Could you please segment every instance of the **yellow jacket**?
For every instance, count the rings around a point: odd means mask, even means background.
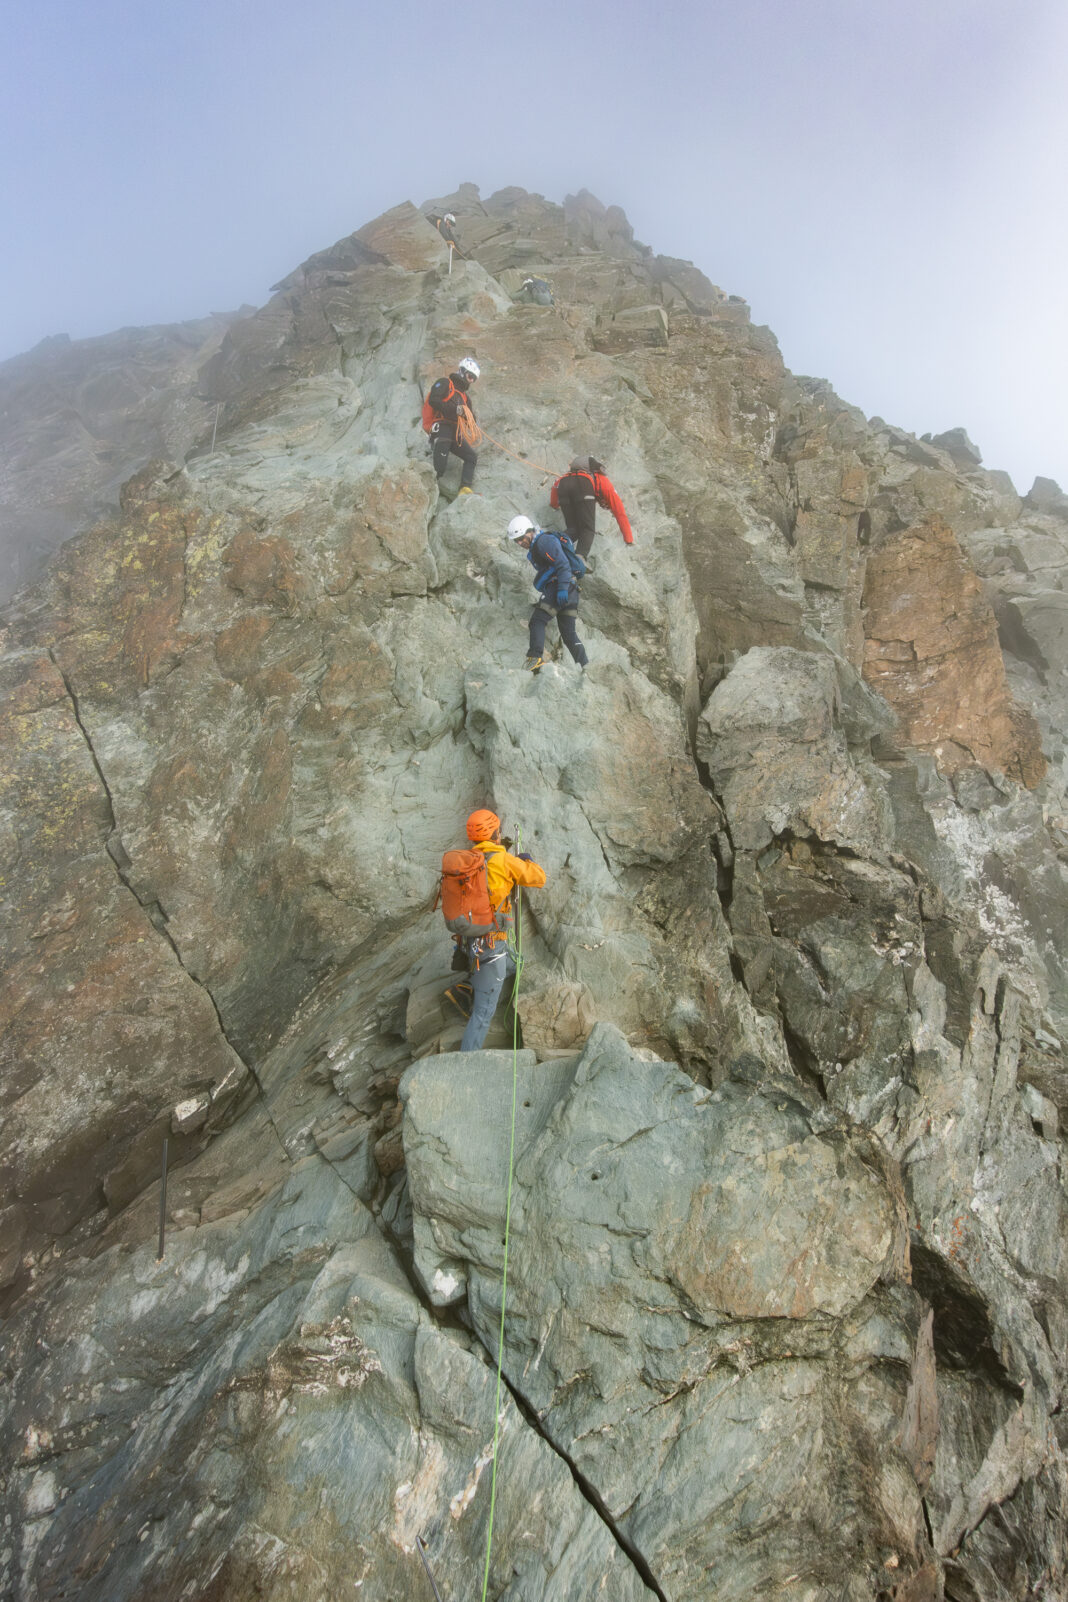
[[[509,916],[512,910],[509,898],[514,886],[519,885],[534,888],[543,887],[546,882],[546,873],[536,862],[527,862],[510,854],[498,842],[480,841],[473,844],[472,849],[481,852],[486,858],[487,885],[490,902],[494,912]],[[492,944],[507,937],[507,932],[503,930],[487,938]]]

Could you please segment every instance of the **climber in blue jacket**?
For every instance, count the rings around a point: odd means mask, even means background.
[[[548,624],[555,615],[561,637],[573,659],[584,670],[588,662],[586,650],[577,633],[579,590],[578,579],[586,569],[568,536],[539,530],[527,516],[519,515],[508,524],[508,538],[525,551],[536,572],[534,583],[539,596],[530,616],[528,653],[525,666],[536,674],[544,664],[545,634]]]

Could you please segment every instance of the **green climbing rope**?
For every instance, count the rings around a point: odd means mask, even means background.
[[[521,928],[522,908],[521,890],[517,885],[515,893],[515,953],[516,969],[512,994],[513,1024],[512,1102],[502,1279],[500,1324],[499,1329],[489,1518],[481,1602],[486,1602],[490,1568],[495,1504],[500,1417],[509,1246],[516,1121],[518,1074],[518,1046],[519,1024],[517,1006],[523,961]],[[516,826],[516,852],[521,851],[521,830]]]

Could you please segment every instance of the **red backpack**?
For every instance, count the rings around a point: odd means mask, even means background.
[[[430,397],[434,386],[431,386],[423,403],[422,414],[422,426],[425,433],[430,433],[435,423],[442,420],[441,414],[432,403]],[[440,398],[442,404],[446,403],[454,397],[456,393],[455,385],[449,377],[448,382],[448,391]]]
[[[447,927],[452,934],[464,938],[475,938],[497,931],[500,927],[490,903],[486,869],[486,857],[481,851],[465,850],[449,850],[443,854],[440,888],[435,904],[440,903]]]

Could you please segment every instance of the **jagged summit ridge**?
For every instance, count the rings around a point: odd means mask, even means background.
[[[444,1001],[449,945],[428,909],[441,856],[471,806],[492,802],[550,874],[529,907],[506,1401],[491,1595],[655,1595],[820,1597],[1019,1596],[1061,1583],[1065,1478],[1058,1430],[1066,1304],[1059,1124],[1065,1112],[1063,523],[981,468],[858,413],[819,382],[795,379],[742,307],[652,257],[604,207],[462,191],[448,198],[466,255],[453,261],[421,209],[401,205],[289,275],[266,308],[230,327],[198,377],[216,440],[126,482],[119,511],[72,544],[4,620],[2,811],[7,1338],[15,1371],[2,1417],[12,1540],[3,1582],[16,1596],[315,1597],[349,1582],[383,1599],[421,1586],[420,1533],[445,1594],[468,1590],[484,1549],[500,1280],[501,1116],[512,1061],[497,1049],[462,1058]],[[592,667],[523,672],[530,576],[501,533],[519,508],[548,526],[550,476],[583,449],[606,459],[637,531],[633,549],[602,525],[580,609]],[[512,455],[483,446],[474,496],[447,503],[429,466],[418,413],[427,382],[470,350],[480,361],[479,418]],[[156,1178],[164,1134],[173,1160],[166,1255],[156,1264]],[[552,277],[555,308],[517,305],[513,290],[536,267]]]

